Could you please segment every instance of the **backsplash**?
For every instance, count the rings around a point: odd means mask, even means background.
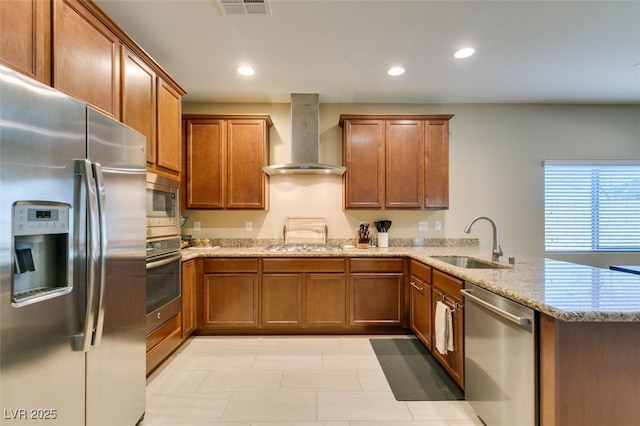
[[[475,238],[389,238],[389,247],[479,247],[479,239]],[[208,238],[210,246],[233,247],[243,248],[248,247],[265,247],[276,244],[284,244],[284,238],[276,239],[235,238]],[[343,246],[354,244],[354,239],[335,239],[329,238],[326,244]],[[375,236],[372,240],[372,246],[377,245]],[[207,237],[198,237],[202,240]]]

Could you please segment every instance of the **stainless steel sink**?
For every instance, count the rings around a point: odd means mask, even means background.
[[[458,267],[462,268],[475,269],[508,269],[509,266],[490,262],[465,256],[431,256],[432,258],[449,264]]]

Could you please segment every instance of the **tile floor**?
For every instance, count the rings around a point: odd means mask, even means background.
[[[467,401],[405,402],[395,400],[369,342],[369,336],[291,337],[197,337],[192,339],[157,372],[148,379],[146,416],[141,426],[413,426],[475,426],[483,424],[475,417]]]

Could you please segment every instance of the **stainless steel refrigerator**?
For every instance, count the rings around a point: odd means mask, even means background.
[[[145,137],[75,99],[0,66],[0,424],[5,425],[124,426],[137,424],[145,410]]]

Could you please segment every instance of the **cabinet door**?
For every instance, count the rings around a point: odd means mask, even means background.
[[[165,82],[162,78],[157,77],[157,141],[156,164],[160,167],[175,172],[180,173],[181,169],[181,96],[175,89]]]
[[[262,284],[262,318],[261,323],[265,326],[278,326],[301,327],[303,322],[302,309],[302,287],[303,274],[264,274]]]
[[[156,74],[144,61],[127,49],[123,48],[122,63],[122,122],[146,136],[146,154],[147,162],[152,164],[156,162]]]
[[[182,263],[182,337],[184,339],[191,335],[196,328],[195,321],[196,310],[195,306],[196,300],[195,296],[196,276],[196,260],[190,260]]]
[[[186,149],[187,155],[186,168],[186,177],[187,185],[186,200],[187,208],[203,208],[220,209],[224,208],[224,203],[226,187],[224,178],[225,172],[223,161],[225,153],[226,126],[224,120],[191,120],[185,121],[186,133]]]
[[[2,0],[0,4],[0,63],[16,70],[46,84],[50,84],[50,30],[51,2],[43,0],[32,0],[10,1]]]
[[[228,190],[227,195],[227,208],[234,209],[266,209],[266,175],[262,168],[267,165],[267,143],[268,137],[266,123],[262,120],[228,120],[227,159],[228,164],[227,173]]]
[[[423,142],[423,122],[414,120],[391,120],[386,122],[385,129],[385,208],[419,208],[423,206],[424,189]]]
[[[424,205],[428,208],[448,208],[449,204],[449,138],[448,121],[428,121],[424,123],[425,157],[425,196]]]
[[[432,309],[434,325],[435,325],[436,302],[441,301],[447,305],[453,312],[454,350],[443,355],[436,350],[431,351],[434,356],[448,372],[457,384],[464,390],[464,307],[461,301],[442,291],[434,286],[432,289]],[[435,348],[435,341],[432,346]]]
[[[394,273],[370,274],[361,274],[351,274],[350,281],[350,325],[357,326],[393,326],[402,325],[402,291],[403,275]]]
[[[431,286],[427,284],[416,276],[412,275],[410,281],[410,327],[425,346],[431,350],[432,346],[431,339],[432,332],[431,311]]]
[[[347,298],[346,289],[346,278],[345,274],[327,274],[317,273],[308,275],[305,281],[305,311],[306,313],[305,324],[310,327],[323,327],[327,326],[340,327],[346,326],[347,322],[347,309],[346,302]]]
[[[384,121],[378,120],[354,120],[345,122],[344,129],[344,159],[346,170],[344,177],[344,208],[364,208],[379,209],[384,206],[384,178],[385,174],[384,151]]]
[[[120,42],[116,35],[86,10],[78,0],[56,0],[54,4],[53,75],[53,87],[86,102],[117,119],[120,119],[119,101],[120,75]]]
[[[204,280],[204,298],[205,302],[204,311],[204,324],[206,328],[235,327],[254,327],[258,325],[258,274],[206,274]]]

